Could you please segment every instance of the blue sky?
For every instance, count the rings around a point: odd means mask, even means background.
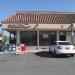
[[[59,11],[64,12],[62,11],[67,12],[75,12],[75,0],[0,0],[0,21],[4,21],[2,20],[6,18],[4,17],[6,17],[13,14],[17,11],[57,11],[61,12]]]
[[[7,16],[12,14],[17,11],[36,11],[34,10],[39,11],[70,11],[68,12],[72,11],[70,12],[75,12],[75,0],[0,0],[0,21],[1,21]]]

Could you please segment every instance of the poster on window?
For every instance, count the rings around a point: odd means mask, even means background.
[[[49,34],[45,33],[43,34],[43,38],[49,38]]]

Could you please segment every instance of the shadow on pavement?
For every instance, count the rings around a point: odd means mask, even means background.
[[[63,55],[54,56],[53,53],[52,53],[48,51],[43,51],[35,53],[35,55],[46,58],[69,58],[69,56]]]

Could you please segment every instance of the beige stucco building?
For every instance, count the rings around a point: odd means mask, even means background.
[[[69,42],[74,44],[75,42],[75,31],[74,33],[75,29],[74,30],[75,23],[74,25],[75,21],[75,13],[73,12],[55,12],[37,11],[39,12],[35,11],[23,11],[25,12],[20,11],[22,12],[17,12],[13,15],[10,16],[0,23],[2,23],[2,29],[5,30],[9,31],[9,32],[14,34],[15,35],[14,39],[11,39],[10,37],[10,43],[15,43],[17,44],[24,43],[29,46],[37,46],[39,49],[39,46],[50,46],[48,45],[52,44],[53,41],[57,40],[61,40],[65,41],[65,40],[69,41]]]

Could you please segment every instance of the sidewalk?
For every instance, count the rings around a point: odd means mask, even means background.
[[[41,49],[37,50],[38,49],[34,50],[27,50],[24,52],[19,53],[21,52],[11,51],[0,52],[0,54],[20,54],[31,53],[35,53],[43,51],[49,51],[46,49]]]
[[[47,46],[40,46],[39,50],[38,48],[37,50],[37,46],[29,46],[27,50],[24,52],[11,51],[4,50],[6,51],[4,52],[0,52],[0,54],[16,54],[21,53],[19,54],[31,53],[35,53],[43,51],[49,51],[49,47]]]

